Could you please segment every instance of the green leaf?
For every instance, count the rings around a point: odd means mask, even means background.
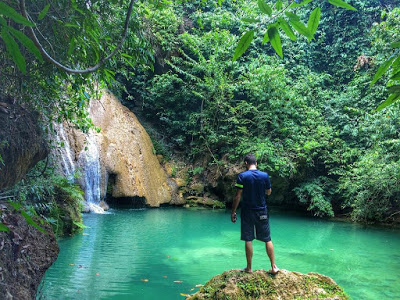
[[[258,23],[259,21],[259,20],[252,18],[242,18],[241,21],[248,23]]]
[[[389,93],[391,93],[400,94],[400,85],[392,85],[394,86],[390,86],[388,89]]]
[[[391,47],[394,48],[399,48],[400,46],[400,42],[395,42],[391,44]]]
[[[83,224],[84,223],[73,221],[73,224],[82,229],[89,228]]]
[[[382,76],[387,70],[390,66],[392,62],[394,59],[394,57],[392,57],[389,59],[380,66],[375,74],[373,79],[370,85],[371,86],[378,80],[379,80]]]
[[[6,20],[2,17],[0,15],[0,25],[5,26],[7,26],[7,24]]]
[[[80,28],[80,26],[76,24],[69,23],[65,23],[64,26],[67,27]]]
[[[69,46],[69,48],[67,52],[68,57],[71,56],[72,53],[75,48],[76,44],[76,40],[73,36],[72,38]]]
[[[271,26],[267,31],[270,42],[270,43],[278,55],[282,58],[283,58],[283,53],[281,44],[281,40],[280,38],[278,29],[274,26]]]
[[[329,0],[329,3],[336,6],[347,9],[347,10],[351,10],[356,11],[358,10],[349,4],[341,0]]]
[[[11,18],[13,20],[17,23],[22,24],[28,26],[34,26],[34,24],[18,13],[15,9],[0,1],[0,15]]]
[[[379,111],[388,106],[392,104],[397,101],[400,97],[400,93],[398,94],[394,94],[390,95],[387,99],[376,108],[376,111]]]
[[[2,29],[1,36],[6,46],[6,48],[8,52],[20,70],[23,74],[26,74],[26,63],[25,59],[22,55],[21,53],[18,45],[8,32],[7,27],[2,27]]]
[[[22,32],[11,27],[8,27],[8,28],[14,37],[16,37],[21,43],[23,45],[33,54],[34,54],[36,58],[37,58],[41,61],[43,61],[42,55],[41,54],[39,50],[31,39]]]
[[[239,42],[235,50],[234,57],[233,55],[232,61],[236,61],[239,58],[239,56],[240,58],[250,45],[250,44],[254,37],[254,31],[252,30],[250,30],[243,35],[239,41]]]
[[[305,0],[300,3],[293,2],[289,7],[290,8],[295,8],[306,5],[307,4],[313,1],[314,0]]]
[[[22,206],[22,205],[16,202],[10,201],[9,200],[9,204],[16,210],[19,210]]]
[[[270,41],[270,39],[268,35],[268,31],[267,31],[264,36],[262,42],[262,44],[264,44]]]
[[[46,15],[50,7],[50,4],[47,4],[41,12],[39,13],[38,20],[42,20]]]
[[[34,221],[33,220],[25,211],[21,210],[21,215],[24,217],[28,224],[32,225],[34,227],[40,231],[46,234],[48,233],[42,228]]]
[[[258,6],[262,12],[270,16],[272,14],[272,10],[270,6],[263,0],[258,0]]]
[[[290,19],[290,24],[292,25],[294,29],[302,35],[308,38],[308,39],[312,39],[312,36],[308,28],[302,23],[297,21],[291,20]]]
[[[293,13],[289,12],[285,12],[285,14],[289,19],[289,20],[293,21],[291,20],[296,21],[300,21],[300,17]]]
[[[392,67],[395,71],[399,66],[400,68],[400,52],[397,57],[393,63],[392,66]]]
[[[308,22],[307,26],[310,32],[313,35],[313,37],[316,32],[320,21],[321,13],[321,9],[318,7],[311,12]]]
[[[399,71],[393,75],[390,79],[393,80],[400,80],[400,71]]]
[[[297,38],[292,29],[285,19],[281,18],[279,18],[278,21],[280,27],[286,34],[291,40],[296,41],[297,39]]]
[[[283,2],[281,1],[277,1],[276,4],[275,8],[277,9],[275,10],[281,10],[283,6]]]
[[[7,227],[7,226],[0,222],[0,231],[7,231],[7,232],[11,230]]]

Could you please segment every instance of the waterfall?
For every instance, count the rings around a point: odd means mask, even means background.
[[[55,139],[58,145],[55,150],[56,155],[63,173],[66,178],[71,181],[78,181],[78,182],[84,191],[87,204],[90,211],[97,213],[104,213],[104,209],[99,206],[99,203],[101,199],[101,187],[100,183],[101,179],[101,171],[99,150],[95,141],[95,135],[91,131],[85,138],[85,148],[81,150],[77,161],[75,161],[73,155],[75,150],[72,150],[71,145],[62,123],[54,123],[53,126],[56,131]],[[82,173],[81,177],[76,180],[74,176],[76,171],[81,171]]]
[[[53,126],[56,130],[56,140],[59,147],[57,147],[58,157],[61,161],[61,167],[65,177],[70,181],[74,181],[74,175],[76,170],[72,156],[72,152],[68,138],[66,136],[63,124],[53,123]]]
[[[101,198],[101,187],[100,183],[101,177],[101,171],[99,150],[95,141],[95,137],[91,131],[87,136],[86,141],[86,145],[85,150],[81,152],[80,157],[83,161],[84,175],[83,173],[84,181],[84,186],[85,198],[91,211],[97,213],[104,213],[104,210],[99,205]]]

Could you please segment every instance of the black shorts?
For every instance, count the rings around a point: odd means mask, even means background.
[[[246,241],[251,241],[255,239],[262,241],[267,242],[271,241],[270,233],[269,220],[267,209],[262,210],[258,210],[242,209],[241,212],[241,240]]]

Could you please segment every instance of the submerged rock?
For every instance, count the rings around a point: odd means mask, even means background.
[[[329,277],[316,273],[312,273],[304,274],[285,270],[281,270],[277,275],[271,275],[264,270],[258,270],[250,274],[242,272],[238,270],[230,270],[214,277],[203,286],[200,291],[186,298],[191,300],[200,299],[229,299],[233,300],[238,299],[317,299],[321,298],[328,299],[349,299],[342,289]]]

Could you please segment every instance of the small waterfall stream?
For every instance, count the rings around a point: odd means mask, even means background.
[[[74,156],[74,152],[71,147],[68,137],[63,124],[55,124],[52,124],[56,131],[55,138],[58,146],[55,151],[60,163],[62,171],[67,178],[72,181],[77,181],[83,188],[87,205],[90,211],[97,213],[105,213],[103,207],[102,209],[99,205],[101,198],[101,191],[100,186],[101,174],[100,157],[98,148],[95,139],[94,133],[90,132],[85,139],[85,149],[78,155],[77,162]],[[74,176],[76,171],[80,171],[82,174],[80,179],[75,179]]]
[[[85,198],[91,211],[98,213],[104,213],[104,210],[99,205],[101,198],[100,182],[101,178],[101,174],[100,157],[98,148],[95,142],[95,137],[91,131],[87,136],[86,143],[85,151],[82,151],[78,160],[82,160],[82,165],[84,169],[84,175],[83,173],[85,189],[84,190],[85,194]]]
[[[61,167],[64,174],[69,180],[73,181],[75,172],[76,171],[74,163],[72,156],[72,152],[69,141],[67,137],[62,123],[54,123],[53,126],[57,133],[55,136],[56,137],[57,145],[59,145],[57,153],[60,159]]]

